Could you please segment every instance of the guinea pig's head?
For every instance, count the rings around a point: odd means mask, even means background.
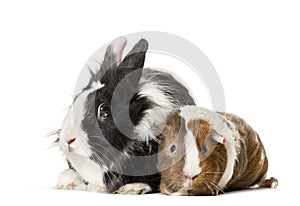
[[[226,138],[216,132],[213,128],[211,123],[201,118],[197,118],[195,114],[188,115],[187,111],[183,114],[181,110],[177,110],[168,117],[165,127],[159,138],[160,140],[158,158],[158,163],[162,174],[160,187],[162,192],[166,194],[193,195],[208,195],[213,194],[215,190],[219,191],[218,184],[225,170],[227,158],[226,149],[224,145]]]
[[[138,112],[138,108],[132,108],[130,104],[132,99],[136,93],[141,76],[148,44],[144,39],[140,40],[122,60],[122,52],[126,43],[126,38],[119,38],[107,47],[103,62],[100,64],[100,68],[97,72],[90,71],[90,77],[88,85],[75,97],[63,124],[57,141],[61,149],[67,154],[75,154],[85,156],[107,166],[118,156],[117,152],[122,152],[126,146],[134,124],[138,119],[136,112]],[[127,125],[129,118],[132,125]],[[124,129],[121,132],[120,128]]]

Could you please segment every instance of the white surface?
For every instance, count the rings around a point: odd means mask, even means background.
[[[300,44],[300,4],[296,1],[210,1],[205,3],[184,1],[180,4],[173,1],[152,1],[147,2],[135,1],[86,1],[79,3],[72,1],[0,1],[0,73],[1,105],[0,109],[1,141],[0,157],[1,167],[1,192],[0,205],[26,204],[35,205],[103,205],[140,205],[148,203],[152,205],[184,205],[191,204],[228,205],[244,205],[286,203],[298,206],[297,191],[300,182],[298,178],[299,152],[299,130],[300,102],[299,94]],[[270,162],[269,175],[279,179],[279,189],[269,190],[238,192],[214,197],[172,197],[160,195],[123,196],[71,191],[60,191],[51,189],[56,183],[59,174],[66,166],[56,149],[46,149],[53,139],[44,137],[46,133],[60,126],[65,114],[65,110],[71,102],[77,76],[85,62],[99,47],[115,37],[129,33],[144,30],[154,30],[170,32],[182,36],[200,47],[213,63],[222,81],[226,95],[227,111],[233,112],[246,119],[259,133],[265,145]],[[210,106],[203,93],[203,100],[201,106]],[[192,78],[188,85],[194,86]]]

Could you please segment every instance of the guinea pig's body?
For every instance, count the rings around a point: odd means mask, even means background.
[[[251,188],[270,187],[276,187],[278,183],[276,178],[266,179],[268,165],[268,161],[264,147],[258,135],[244,120],[233,114],[225,113],[219,113],[194,106],[185,106],[175,112],[168,118],[166,126],[160,137],[161,143],[159,147],[159,156],[158,160],[161,171],[162,169],[161,190],[165,194],[184,195],[214,195],[226,191]]]

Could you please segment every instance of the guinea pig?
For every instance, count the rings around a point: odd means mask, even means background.
[[[216,195],[222,192],[251,188],[276,188],[279,182],[274,178],[266,179],[268,167],[268,161],[264,147],[257,133],[242,119],[236,115],[222,112],[216,112],[195,106],[184,106],[169,115],[164,129],[159,137],[158,165],[161,171],[161,179],[160,188],[162,193],[174,195]]]

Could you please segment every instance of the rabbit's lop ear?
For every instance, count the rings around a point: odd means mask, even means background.
[[[108,46],[105,54],[104,59],[101,65],[101,69],[100,69],[103,73],[114,66],[118,66],[120,63],[122,59],[122,54],[127,41],[125,37],[120,37],[112,41],[112,43]]]

